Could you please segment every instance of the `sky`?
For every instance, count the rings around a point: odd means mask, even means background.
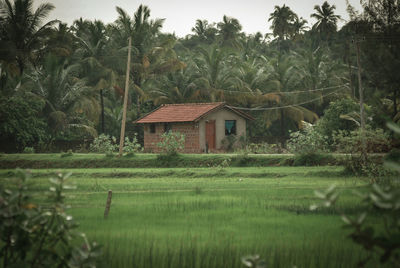
[[[110,23],[116,20],[118,15],[115,8],[117,6],[121,7],[132,16],[140,4],[146,5],[151,9],[151,19],[160,18],[165,19],[164,25],[161,32],[174,33],[179,37],[183,37],[188,34],[192,34],[191,30],[197,19],[206,20],[210,22],[221,22],[224,15],[238,19],[242,26],[242,30],[248,34],[253,34],[257,32],[266,33],[271,33],[269,21],[268,23],[269,14],[272,13],[276,5],[281,6],[285,4],[291,8],[295,13],[307,20],[310,26],[316,21],[310,18],[310,14],[314,13],[313,9],[315,5],[321,5],[325,0],[210,0],[99,0],[34,0],[34,8],[45,2],[51,3],[56,7],[49,15],[48,19],[58,19],[71,25],[73,21],[80,18],[92,20],[99,19],[106,23]],[[349,18],[346,9],[346,0],[331,0],[327,2],[336,6],[336,14],[340,15],[344,20],[339,23],[339,26],[343,25]],[[348,0],[357,10],[361,10],[359,0]]]

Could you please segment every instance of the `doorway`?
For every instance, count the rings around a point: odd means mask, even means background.
[[[216,143],[215,140],[215,120],[210,120],[206,121],[206,148],[208,148],[208,151],[213,150],[215,150]]]

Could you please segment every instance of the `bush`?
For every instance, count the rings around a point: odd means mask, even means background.
[[[123,152],[126,153],[126,156],[134,156],[136,152],[137,153],[141,151],[142,151],[141,145],[138,142],[137,137],[137,133],[135,133],[133,139],[132,137],[132,141],[127,137],[125,137],[124,147],[123,148]]]
[[[346,153],[359,153],[363,152],[363,145],[362,140],[364,136],[365,142],[365,153],[386,153],[391,149],[390,136],[381,129],[371,129],[371,127],[367,126],[363,134],[360,129],[355,130],[350,132],[344,131],[338,131],[334,132],[333,138],[335,147],[337,152]]]
[[[28,187],[29,173],[17,169],[15,184],[11,188],[16,190],[6,189],[0,189],[0,257],[3,267],[95,267],[97,258],[100,254],[100,247],[95,243],[89,243],[84,234],[79,234],[83,239],[83,244],[78,246],[74,246],[71,241],[79,235],[73,232],[77,225],[70,216],[65,213],[67,207],[64,203],[65,198],[64,193],[65,189],[72,188],[67,184],[67,180],[70,174],[65,175],[60,173],[54,178],[50,180],[51,184],[49,195],[49,200],[44,207],[36,203],[31,191]]]
[[[326,109],[325,109],[323,117],[317,122],[316,127],[317,131],[323,136],[327,137],[328,145],[333,143],[332,133],[337,130],[342,130],[351,131],[357,128],[357,126],[354,122],[344,119],[339,116],[344,115],[354,112],[358,112],[360,108],[359,104],[354,101],[350,99],[344,99],[333,102],[332,101]]]
[[[184,134],[177,132],[168,131],[161,136],[161,140],[157,145],[161,150],[164,155],[169,156],[175,156],[179,153],[177,152],[184,149],[185,142],[185,138]]]
[[[35,153],[35,149],[32,147],[25,147],[23,151],[23,153],[28,154],[34,154]]]
[[[46,142],[49,140],[47,124],[42,115],[42,111],[46,104],[44,100],[32,94],[19,91],[14,95],[10,97],[4,96],[0,97],[0,142],[3,143],[12,144],[14,149],[22,150],[23,147],[36,145],[40,142]]]
[[[363,135],[360,129],[349,132],[343,131],[339,131],[334,134],[334,144],[336,147],[338,152],[350,154],[348,158],[344,163],[346,171],[358,175],[365,175],[371,177],[381,177],[389,174],[388,172],[383,166],[381,162],[377,161],[376,157],[369,155],[372,153],[383,153],[388,151],[391,147],[389,135],[381,129],[372,129],[367,126]],[[365,147],[364,149],[362,140],[364,136],[365,140]]]
[[[225,136],[221,141],[221,145],[224,150],[224,151],[228,152],[232,152],[234,149],[235,144],[237,140],[237,136],[235,135],[227,135],[229,136]]]
[[[301,130],[290,134],[290,138],[287,143],[287,147],[290,152],[297,154],[306,154],[319,153],[324,152],[328,150],[327,137],[323,135],[316,130],[312,124],[306,124],[304,128]]]
[[[255,143],[251,143],[247,145],[246,146],[244,150],[248,152],[246,153],[261,154],[274,154],[283,153],[287,152],[282,148],[280,144],[275,144],[261,143],[257,144]]]
[[[62,153],[61,156],[62,158],[69,157],[73,156],[73,154],[72,150],[68,150],[66,153]]]
[[[324,154],[312,152],[307,152],[309,153],[297,154],[295,155],[293,163],[294,166],[311,166],[326,165],[332,164],[336,163],[334,157],[328,154]]]
[[[116,139],[115,137],[111,137],[108,135],[102,134],[95,138],[90,146],[90,150],[93,152],[101,153],[110,154],[117,151],[118,149],[118,144],[116,143]]]

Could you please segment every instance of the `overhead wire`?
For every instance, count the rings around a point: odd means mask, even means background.
[[[347,82],[346,84],[335,86],[333,86],[321,88],[311,90],[293,91],[289,91],[283,92],[279,91],[275,92],[267,92],[263,93],[263,95],[268,94],[291,94],[308,93],[313,92],[326,90],[331,89],[345,87],[343,86],[349,85]],[[222,91],[227,92],[239,94],[255,94],[252,92],[238,91],[228,90],[224,90]]]
[[[260,111],[275,110],[282,109],[300,106],[306,104],[314,102],[321,99],[321,98],[326,97],[333,94],[337,93],[340,89],[338,89],[334,91],[326,94],[317,98],[315,98],[311,100],[300,103],[289,105],[274,107],[262,107],[248,108],[244,107],[228,106],[230,108],[238,110],[256,111]]]

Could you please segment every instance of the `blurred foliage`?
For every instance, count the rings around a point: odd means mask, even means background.
[[[101,253],[100,246],[93,242],[89,242],[84,234],[75,231],[78,225],[74,222],[72,217],[66,213],[68,206],[64,203],[65,197],[64,191],[73,188],[67,181],[71,174],[66,174],[58,173],[55,178],[50,179],[51,186],[47,194],[48,198],[44,205],[40,205],[34,200],[29,181],[30,175],[28,171],[17,170],[14,182],[6,188],[1,184],[0,207],[0,222],[1,244],[0,255],[2,262],[2,267],[96,267],[97,260]],[[83,243],[75,247],[74,240],[79,237],[83,238]]]

